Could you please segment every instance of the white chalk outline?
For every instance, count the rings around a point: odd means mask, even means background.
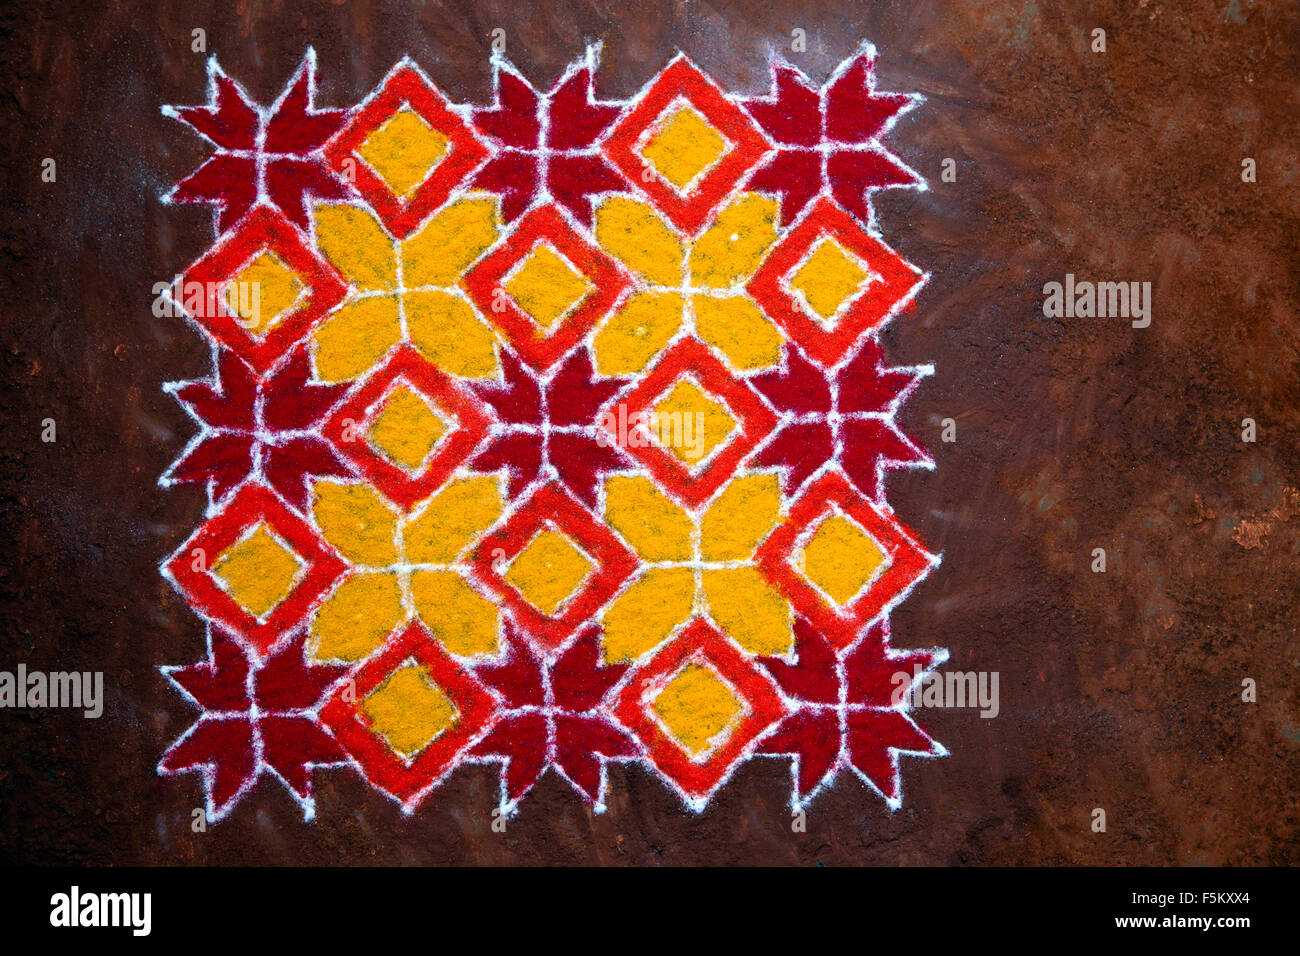
[[[536,152],[540,165],[538,180],[539,186],[525,212],[553,201],[548,186],[547,165],[550,155],[578,155],[601,156],[600,148],[604,139],[627,112],[659,78],[670,65],[681,60],[691,62],[685,53],[679,50],[669,62],[648,80],[636,94],[624,100],[596,100],[596,76],[601,48],[601,43],[592,43],[587,46],[584,56],[570,64],[550,88],[545,92],[536,89],[505,57],[494,53],[491,58],[493,95],[492,102],[485,107],[467,103],[449,103],[449,108],[468,123],[473,124],[473,111],[500,105],[500,84],[502,75],[508,73],[516,77],[536,92],[538,101],[539,143]],[[797,415],[772,411],[779,416],[780,422],[769,438],[753,450],[746,460],[751,462],[767,443],[787,424],[822,419],[831,425],[836,440],[832,457],[789,494],[782,496],[787,502],[796,499],[809,483],[831,470],[839,468],[838,462],[842,457],[843,446],[838,427],[843,421],[858,418],[874,418],[885,422],[896,434],[902,440],[918,454],[920,460],[903,464],[887,462],[884,458],[877,463],[877,480],[880,499],[872,503],[892,514],[892,510],[885,501],[885,471],[900,467],[919,467],[929,469],[935,468],[934,460],[897,428],[895,416],[899,408],[924,377],[934,373],[933,365],[901,366],[886,366],[886,371],[911,373],[914,379],[891,402],[888,408],[883,411],[867,413],[839,413],[838,408],[838,395],[839,389],[836,374],[854,358],[868,339],[877,340],[879,332],[878,328],[865,333],[857,339],[841,361],[831,368],[824,368],[814,361],[813,366],[822,370],[827,376],[832,394],[832,411],[824,415]],[[616,107],[621,111],[609,124],[604,134],[588,147],[576,150],[553,150],[548,146],[549,120],[549,105],[552,96],[576,71],[589,69],[591,80],[587,95],[589,102]],[[265,186],[265,163],[268,158],[276,158],[263,150],[266,121],[279,108],[294,85],[306,73],[308,88],[308,111],[315,111],[316,77],[316,55],[314,49],[308,47],[298,69],[271,106],[260,106],[245,92],[244,88],[222,71],[215,56],[209,58],[207,66],[208,80],[208,103],[203,105],[210,109],[216,105],[217,83],[218,78],[229,79],[246,104],[256,111],[259,118],[257,148],[253,151],[242,151],[228,150],[213,143],[219,153],[241,154],[251,152],[258,164],[257,199],[252,208],[261,205],[272,205]],[[767,95],[743,96],[719,89],[720,94],[742,109],[745,100],[774,101],[776,94],[775,70],[779,67],[794,72],[805,85],[817,93],[824,128],[826,92],[830,85],[840,78],[860,57],[866,57],[868,82],[874,87],[875,64],[876,52],[874,46],[864,42],[849,56],[842,61],[820,87],[815,85],[802,70],[788,62],[782,55],[772,51],[769,58],[769,65],[773,72],[771,88]],[[725,784],[735,770],[754,756],[774,756],[784,760],[784,755],[755,754],[757,746],[779,726],[779,722],[751,741],[742,754],[734,761],[718,784],[704,797],[694,798],[684,793],[675,783],[659,773],[645,753],[632,757],[600,758],[600,784],[595,799],[595,812],[602,812],[605,808],[607,766],[609,762],[639,764],[647,768],[676,792],[688,808],[698,813],[707,807],[713,794]],[[875,137],[868,143],[852,144],[848,143],[820,144],[817,148],[823,155],[823,181],[819,196],[829,196],[830,192],[826,174],[825,157],[830,150],[851,150],[878,151],[884,153],[894,162],[913,176],[913,183],[887,188],[909,188],[923,191],[929,188],[924,179],[890,150],[886,149],[880,142],[889,132],[900,118],[925,100],[920,94],[890,94],[907,96],[908,102],[887,120]],[[544,420],[540,426],[494,423],[483,443],[473,451],[478,452],[492,437],[505,431],[525,431],[540,432],[545,440],[551,431],[567,431],[584,434],[594,438],[599,432],[599,426],[595,424],[583,426],[559,426],[551,425],[545,409],[546,390],[563,363],[557,363],[543,374],[535,375],[525,367],[525,373],[533,376],[542,389],[543,411]],[[555,753],[554,726],[556,713],[571,713],[555,708],[550,676],[550,670],[557,658],[576,641],[587,628],[580,628],[577,633],[564,642],[562,646],[545,655],[539,655],[539,664],[543,677],[547,706],[540,709],[547,717],[549,731],[546,759],[541,773],[551,770],[568,779],[554,761]],[[682,323],[664,348],[669,348],[674,344],[694,332],[694,314],[689,304],[693,295],[722,295],[743,292],[743,288],[723,290],[689,289],[689,256],[693,244],[692,237],[684,236],[664,216],[658,216],[668,227],[683,245],[685,273],[682,289],[673,291],[688,293],[685,297],[688,305],[684,312]],[[454,769],[462,764],[509,763],[503,758],[470,756],[468,752],[476,742],[482,739],[498,721],[517,711],[526,711],[539,708],[523,708],[512,710],[502,710],[465,747],[457,758],[439,778],[414,797],[402,804],[403,812],[412,813],[416,805]],[[254,742],[257,760],[254,772],[218,814],[211,803],[213,771],[211,767],[203,768],[203,774],[209,819],[218,820],[227,815],[249,790],[253,788],[263,772],[269,771],[275,776],[280,776],[264,762],[261,749],[261,742],[256,733],[256,723],[254,720]],[[503,492],[502,497],[507,503],[497,522],[490,527],[477,533],[466,548],[459,553],[462,558],[472,543],[507,521],[517,509],[518,505],[544,484],[560,477],[548,458],[544,453],[542,470],[538,477],[516,496],[513,506]],[[791,772],[792,787],[791,808],[797,812],[807,805],[815,796],[828,787],[846,765],[851,766],[847,760],[847,746],[842,738],[840,753],[835,766],[810,792],[800,797],[798,790],[798,755],[792,755]],[[854,767],[854,771],[872,789],[879,793],[891,810],[896,810],[902,804],[902,789],[899,774],[899,756],[904,753],[922,756],[942,756],[948,752],[936,741],[931,750],[922,752],[889,749],[895,777],[899,782],[897,797],[888,796]],[[610,689],[600,704],[590,712],[584,712],[584,716],[597,716],[617,727],[622,727],[609,713],[608,706],[637,670],[656,653],[661,644],[647,652],[632,665],[622,679]],[[707,563],[698,559],[700,524],[705,510],[713,504],[723,489],[719,489],[709,500],[693,508],[687,507],[666,490],[655,485],[659,491],[682,507],[691,519],[697,560],[689,563],[694,569],[698,578]],[[245,482],[265,483],[262,467],[261,441],[277,436],[285,436],[298,433],[280,432],[271,433],[260,424],[260,418],[262,397],[260,391],[256,403],[257,424],[251,432],[243,432],[255,438],[255,458],[253,472]],[[349,109],[348,116],[353,115],[373,99],[397,70],[404,68],[413,69],[431,85],[437,88],[410,56],[401,59],[363,100]],[[186,412],[199,426],[200,430],[186,446],[177,462],[183,460],[197,446],[212,435],[225,431],[240,431],[214,427],[203,421],[189,404],[181,402]],[[718,349],[708,346],[715,356],[735,375],[743,382],[749,375],[788,370],[788,357],[790,353],[783,349],[780,363],[744,374],[735,369],[729,358]],[[719,200],[714,209],[715,214],[729,205],[742,194],[755,191],[746,188],[747,184],[757,170],[765,164],[761,162],[738,179],[729,192]],[[652,286],[641,277],[620,263],[620,267],[634,278],[629,290],[611,309],[608,316],[617,314],[629,297],[637,292],[651,291]],[[868,221],[864,223],[855,214],[849,214],[868,234],[879,241],[883,241],[877,228],[875,209],[871,201],[873,190],[868,190],[864,197],[866,206],[870,214]],[[644,194],[637,183],[633,181],[631,190],[626,189],[592,194],[587,197],[595,207],[610,196],[631,196],[644,201]],[[326,594],[318,598],[301,622],[283,636],[277,646],[306,630],[312,617],[330,595]],[[558,211],[579,236],[598,248],[593,231],[573,218],[566,208],[557,204]],[[853,705],[848,705],[845,698],[844,655],[850,650],[846,648],[837,655],[837,677],[841,686],[841,699],[838,708],[843,726],[845,712]],[[221,348],[213,341],[211,348],[211,372],[207,378],[191,380],[220,389],[218,357]],[[214,482],[208,481],[207,490],[208,503],[204,518],[209,518],[225,505],[238,489],[233,489],[218,501],[214,495]],[[504,149],[490,134],[477,131],[478,138],[489,148],[489,156],[473,171],[466,176],[464,182],[468,183],[474,173]],[[907,297],[896,304],[880,325],[897,314],[913,300],[930,276],[926,272]],[[500,783],[500,810],[507,815],[517,812],[518,804],[524,794],[514,801],[507,801],[505,778],[502,772]],[[414,520],[427,504],[422,506],[395,522],[395,541],[398,556],[402,554],[401,530],[404,523]],[[238,223],[223,235],[218,227],[221,207],[214,203],[213,216],[214,231],[217,235],[215,246],[223,245],[238,228]],[[369,207],[358,195],[346,200],[322,200],[312,197],[315,204],[327,203],[349,205],[373,215]],[[593,622],[602,619],[603,611],[628,587],[639,578],[640,574],[633,574],[616,595],[611,595],[607,602],[593,614]],[[303,810],[305,819],[313,819],[315,811],[314,796],[303,800],[292,794]],[[756,668],[770,682],[790,710],[808,704],[788,700],[779,687],[761,668]],[[947,652],[937,648],[927,649],[933,658],[931,666],[926,669],[927,674],[947,659]],[[603,515],[605,508],[605,483],[602,479],[597,486],[597,503],[593,513]],[[873,621],[887,620],[889,611],[910,592],[916,581],[889,604]],[[594,357],[593,340],[603,320],[584,337],[584,340],[574,348],[586,348]],[[354,389],[359,387],[384,363],[382,357],[373,368],[351,381]],[[316,249],[314,220],[310,220],[307,231],[299,230],[305,241]],[[475,591],[490,599],[474,577],[462,570],[460,575]],[[347,579],[354,573],[374,572],[373,568],[357,566],[348,560],[348,573],[340,577],[340,581]],[[705,609],[697,608],[695,614],[676,628],[664,641],[669,641],[696,616],[702,615],[709,619]],[[452,202],[459,198],[479,192],[463,184],[446,202]],[[164,487],[179,483],[172,475],[174,465],[159,478],[159,484]],[[189,665],[161,666],[160,671],[176,686],[184,692],[172,677],[172,672]],[[764,469],[751,467],[747,472],[738,468],[734,477],[766,471],[785,473],[785,468]],[[407,622],[414,614],[413,603],[409,601],[409,587],[403,587],[403,598],[407,613]],[[788,223],[778,231],[778,240],[796,226],[806,214],[807,210],[794,222]],[[511,232],[511,227],[507,227],[498,238],[498,242],[482,253],[478,258],[486,255],[500,243],[506,241]],[[190,381],[165,383],[164,390],[174,394]],[[355,661],[349,673],[338,680],[336,685],[349,679],[366,661]],[[167,116],[180,119],[179,107],[164,106],[161,111]],[[470,475],[485,477],[479,473],[473,473],[462,467],[447,482]],[[605,474],[605,478],[615,475],[631,474],[646,477],[638,468],[625,471],[616,471]],[[889,647],[886,652],[890,658],[900,657],[913,652]],[[509,469],[501,469],[494,474],[499,486],[503,488]],[[325,766],[351,765],[360,771],[360,767],[352,757],[345,761],[320,765]],[[206,625],[207,633],[208,655],[210,660],[213,624],[209,621]],[[515,650],[482,660],[490,659],[495,663],[504,663]],[[896,708],[874,708],[896,710],[905,715],[911,710],[905,697],[903,703]],[[349,294],[343,301],[348,302],[365,295],[350,287]],[[721,562],[726,566],[753,566],[752,558],[745,562]],[[315,428],[304,430],[300,434],[320,437],[319,425]],[[192,727],[168,748],[168,752],[194,731]],[[753,656],[746,653],[731,636],[727,634],[727,639],[748,658]],[[408,339],[403,321],[403,337],[388,350],[391,351]],[[174,555],[164,561],[160,567],[165,578],[172,580],[165,567]],[[205,330],[180,308],[180,313],[189,321],[206,334]],[[489,380],[504,385],[504,370]],[[174,188],[161,197],[163,202],[173,202]],[[258,656],[246,648],[255,667],[260,664]],[[502,608],[502,632],[510,612]],[[603,378],[593,361],[593,375],[596,381]],[[756,122],[755,127],[771,146],[771,140]],[[941,557],[931,555],[931,566],[938,566]],[[170,291],[163,296],[179,308]],[[655,563],[642,560],[641,565],[645,568],[656,567]],[[303,517],[313,522],[310,505]],[[771,403],[761,394],[759,399],[771,410]],[[430,213],[430,218],[446,208],[446,204]],[[173,772],[163,771],[160,760],[158,773],[170,776]],[[304,711],[305,714],[315,715],[322,704],[318,703],[316,710]],[[453,655],[456,660],[472,664],[475,659],[457,658]],[[797,344],[786,342],[786,349],[798,349]],[[347,399],[347,394],[343,393],[333,407]],[[499,646],[504,646],[504,634],[499,632]],[[471,305],[477,317],[483,318],[471,300]],[[172,584],[184,595],[184,590],[173,579]],[[702,69],[701,72],[712,85],[717,86]],[[392,633],[398,633],[406,622],[402,622]],[[634,735],[630,735],[639,747],[644,747]],[[191,772],[199,768],[189,768],[175,773]],[[250,668],[250,696],[253,670]],[[697,582],[697,602],[701,590]],[[417,570],[416,566],[412,565],[406,570]],[[324,478],[325,481],[338,481],[334,478]],[[536,648],[530,648],[530,653],[536,654]],[[776,198],[780,197],[770,193],[763,193]],[[862,634],[866,635],[868,628],[863,628]],[[322,696],[322,701],[328,697],[328,692]],[[400,303],[402,294],[396,293]],[[620,396],[616,396],[611,401],[616,402]],[[500,349],[500,336],[496,349]],[[330,414],[326,411],[321,420]],[[308,645],[304,642],[304,654]],[[383,644],[375,653],[382,651]],[[454,566],[463,569],[463,564]],[[319,154],[319,149],[311,155]],[[423,228],[427,220],[418,228]],[[309,349],[309,357],[314,357]],[[244,718],[250,714],[240,714]]]

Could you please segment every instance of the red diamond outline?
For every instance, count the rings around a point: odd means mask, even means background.
[[[556,481],[539,488],[502,523],[483,537],[472,552],[468,562],[474,578],[498,597],[512,617],[545,655],[558,651],[565,641],[594,618],[596,614],[619,590],[639,567],[638,557],[607,526],[590,512]],[[534,535],[550,524],[575,541],[597,560],[597,567],[557,615],[544,615],[496,570],[496,562],[502,558],[511,561],[529,544]]]
[[[490,150],[474,135],[470,126],[451,109],[451,103],[412,62],[402,61],[370,95],[361,107],[322,149],[328,166],[347,182],[345,163],[350,159],[354,165],[354,189],[373,208],[393,236],[405,239],[432,212],[443,205],[461,183],[490,155]],[[452,149],[440,159],[426,178],[406,200],[398,196],[356,152],[365,139],[404,106],[408,106],[432,128],[448,138]]]
[[[166,562],[163,571],[198,613],[223,625],[261,657],[288,631],[298,625],[347,570],[347,565],[309,523],[300,518],[268,488],[259,484],[245,484],[219,511],[203,522]],[[307,573],[262,621],[240,606],[214,579],[210,569],[195,571],[191,556],[194,549],[202,549],[206,562],[223,554],[251,526],[262,522],[290,545],[298,557],[307,564]]]
[[[696,617],[649,661],[635,669],[613,703],[611,714],[633,731],[646,746],[649,757],[658,769],[689,796],[706,801],[756,742],[789,711],[769,677],[729,641],[723,632],[706,618]],[[650,713],[645,698],[648,691],[661,687],[685,665],[699,656],[740,692],[751,711],[704,763],[694,761],[662,728]]]
[[[917,292],[926,279],[919,269],[860,226],[854,218],[831,199],[820,196],[797,225],[786,234],[769,253],[746,285],[748,292],[808,356],[827,367],[835,366],[862,336],[883,326],[899,306]],[[817,241],[828,234],[870,266],[874,280],[854,298],[833,328],[827,329],[810,316],[781,284]]]
[[[610,310],[632,283],[617,262],[578,233],[553,203],[530,211],[516,223],[516,228],[464,275],[462,284],[483,314],[506,335],[517,353],[536,371],[545,372],[580,342]],[[502,278],[517,264],[525,261],[536,244],[546,240],[568,259],[595,287],[576,308],[562,319],[554,330],[548,333],[506,293],[502,296],[505,308],[498,312],[493,306]]]
[[[315,329],[322,319],[345,298],[349,284],[328,261],[316,253],[293,224],[273,207],[262,205],[253,208],[238,225],[181,275],[181,311],[200,325],[213,340],[231,350],[262,378],[275,369],[286,355]],[[277,255],[308,287],[306,301],[259,339],[242,326],[236,316],[228,311],[220,289],[235,277],[237,271],[267,249]],[[202,314],[196,314],[187,307],[186,287],[195,282],[204,284]]]
[[[424,358],[414,346],[404,342],[338,405],[322,425],[322,435],[387,498],[407,511],[439,489],[470,456],[487,435],[492,418],[480,403],[458,387],[450,376]],[[361,432],[372,417],[372,409],[398,380],[402,380],[433,401],[440,410],[453,412],[458,426],[440,440],[441,449],[435,449],[418,474],[411,475],[372,449],[359,433],[352,441],[346,438],[350,426]]]
[[[937,560],[919,544],[913,532],[856,490],[842,473],[830,470],[812,483],[790,507],[787,516],[758,548],[754,559],[763,574],[790,602],[794,608],[816,626],[839,651],[851,644],[863,629],[885,613],[926,576]],[[854,600],[839,610],[822,600],[812,584],[791,563],[797,541],[824,517],[834,504],[867,531],[877,544],[887,551],[891,564]]]
[[[355,760],[368,781],[400,801],[409,814],[449,771],[459,765],[457,758],[493,724],[499,702],[495,695],[442,649],[428,628],[415,618],[380,651],[360,664],[348,680],[339,685],[320,710],[320,719]],[[437,736],[409,765],[370,729],[360,706],[367,696],[411,657],[424,667],[456,706],[460,716],[455,725]]]
[[[693,509],[704,503],[732,477],[742,462],[769,438],[780,421],[748,383],[734,376],[703,342],[691,335],[680,340],[663,353],[654,367],[631,388],[605,406],[598,418],[601,427],[617,445],[646,468],[661,486]],[[622,416],[613,411],[621,405],[626,409],[625,422],[631,422],[645,412],[684,374],[690,373],[708,393],[723,399],[730,413],[739,420],[741,432],[727,443],[704,468],[692,471],[669,451],[652,440],[635,447],[627,444],[631,429],[617,427]]]
[[[682,231],[693,237],[704,226],[717,206],[748,173],[759,164],[773,147],[749,115],[728,99],[712,80],[682,55],[678,55],[637,98],[637,105],[622,118],[600,146],[604,155]],[[686,99],[716,129],[727,137],[731,147],[692,190],[684,195],[656,175],[642,181],[642,170],[646,162],[636,151],[637,140],[678,97]]]

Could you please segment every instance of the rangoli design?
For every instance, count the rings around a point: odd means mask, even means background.
[[[160,774],[200,773],[211,819],[221,819],[265,776],[277,777],[311,818],[316,768],[355,772],[412,813],[458,765],[487,764],[500,770],[501,810],[510,814],[548,769],[601,811],[610,761],[642,764],[699,812],[741,763],[758,756],[788,764],[796,812],[843,771],[855,774],[895,808],[901,803],[899,754],[943,755],[909,713],[907,683],[945,660],[945,651],[892,648],[888,613],[937,562],[885,502],[886,473],[934,463],[896,424],[895,412],[930,368],[889,366],[876,335],[916,295],[926,276],[886,244],[874,226],[872,191],[925,184],[880,141],[918,96],[876,91],[874,50],[864,45],[821,86],[779,59],[766,95],[730,95],[681,54],[628,101],[602,101],[595,92],[596,47],[543,91],[498,57],[491,104],[455,104],[408,58],[352,109],[317,108],[312,51],[275,104],[260,106],[212,60],[207,104],[164,109],[215,149],[166,199],[212,207],[216,240],[170,290],[174,305],[212,341],[212,376],[167,386],[200,429],[160,483],[203,485],[210,501],[203,522],[161,569],[208,627],[208,658],[162,671],[201,713],[159,762]]]

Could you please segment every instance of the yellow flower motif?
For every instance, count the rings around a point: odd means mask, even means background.
[[[463,656],[494,654],[499,650],[500,611],[469,585],[462,560],[469,549],[503,512],[503,499],[497,477],[472,476],[454,480],[406,515],[392,508],[368,485],[323,480],[314,484],[312,513],[325,539],[353,566],[353,572],[330,595],[311,619],[309,649],[314,659],[351,662],[366,657],[381,646],[392,631],[412,615],[418,616],[450,653]]]
[[[467,268],[499,237],[500,225],[496,199],[466,196],[438,211],[418,232],[402,241],[392,239],[369,210],[345,204],[318,204],[312,212],[318,247],[354,288],[349,298],[317,331],[313,337],[316,372],[323,381],[336,382],[357,378],[377,363],[397,341],[410,340],[429,360],[450,374],[479,379],[497,373],[496,334],[479,315],[458,283]]]
[[[628,197],[612,196],[597,206],[594,231],[599,244],[637,276],[642,286],[598,331],[592,343],[598,369],[603,375],[628,375],[640,372],[686,322],[702,340],[718,348],[737,369],[749,370],[779,363],[783,338],[743,287],[777,237],[778,203],[765,195],[742,193],[719,213],[715,221],[690,247],[684,247],[672,229],[649,204]]]
[[[758,472],[736,477],[698,519],[694,519],[645,477],[630,475],[609,476],[605,481],[605,520],[636,550],[648,567],[609,607],[603,616],[603,654],[605,661],[630,661],[655,647],[695,613],[707,614],[752,655],[784,655],[793,647],[792,616],[788,603],[767,584],[754,563],[754,551],[780,519],[781,497],[777,475]]]

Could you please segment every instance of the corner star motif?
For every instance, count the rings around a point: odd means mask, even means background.
[[[264,774],[276,777],[290,790],[309,820],[315,815],[312,785],[314,767],[344,764],[349,760],[337,742],[319,726],[314,710],[326,688],[345,673],[346,667],[309,664],[304,657],[305,633],[287,639],[260,664],[228,633],[215,626],[210,633],[208,659],[194,664],[161,668],[163,674],[203,711],[194,723],[164,754],[158,766],[162,774],[202,773],[209,821],[221,820]]]
[[[347,111],[342,109],[317,110],[314,106],[316,56],[310,47],[295,75],[271,107],[255,104],[238,83],[226,76],[214,56],[208,61],[209,103],[196,107],[163,107],[164,114],[185,123],[218,149],[164,198],[164,202],[210,204],[216,208],[216,230],[219,235],[230,229],[256,204],[272,205],[303,230],[308,227],[309,197],[325,200],[346,198],[346,188],[324,164],[318,151],[341,126]]]
[[[873,221],[869,195],[874,190],[896,186],[926,187],[922,178],[879,142],[898,118],[922,100],[919,95],[875,91],[875,50],[869,47],[842,63],[823,87],[817,89],[800,70],[781,60],[772,61],[772,91],[766,96],[741,101],[744,107],[778,147],[775,153],[753,173],[746,189],[779,193],[783,223],[792,223],[810,201],[825,189],[844,208],[865,223]]]
[[[947,659],[946,651],[935,649],[896,650],[890,646],[888,625],[882,622],[872,626],[836,665],[836,651],[808,621],[800,617],[795,623],[796,657],[792,664],[777,657],[759,658],[794,707],[758,748],[759,753],[792,757],[792,807],[802,808],[834,778],[838,769],[848,768],[886,800],[892,810],[902,805],[899,755],[942,756],[948,752],[911,717],[908,699],[915,684]]]

